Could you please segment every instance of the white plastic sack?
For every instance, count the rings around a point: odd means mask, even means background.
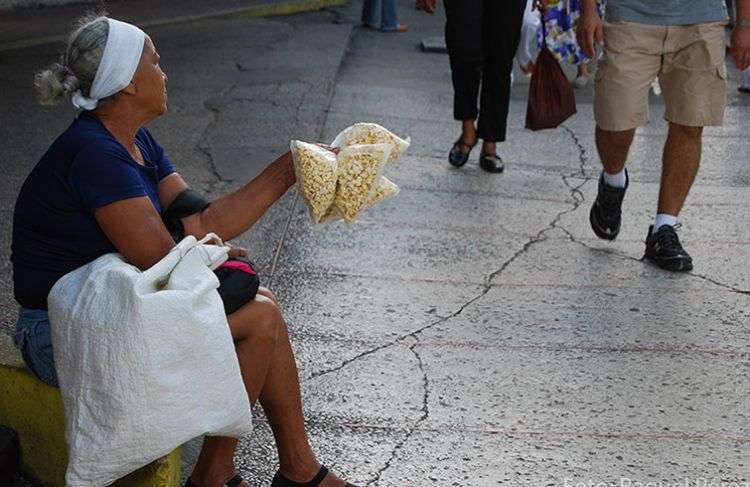
[[[530,64],[534,62],[539,52],[539,47],[537,35],[541,25],[540,13],[533,9],[534,0],[527,0],[527,2],[521,26],[521,36],[515,56],[519,63],[524,69],[528,68]]]
[[[73,487],[107,485],[162,456],[187,441],[203,434],[239,437],[252,431],[251,412],[221,299],[216,290],[220,284],[212,270],[227,259],[226,246],[205,244],[213,235],[199,242],[192,236],[186,237],[164,259],[143,272],[124,261],[120,254],[107,254],[63,277],[54,286],[48,299],[54,355],[65,411],[65,425],[69,456],[66,484]]]

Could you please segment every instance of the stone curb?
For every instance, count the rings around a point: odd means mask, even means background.
[[[252,18],[289,15],[341,6],[346,4],[349,0],[290,0],[281,2],[276,2],[252,6],[214,11],[209,13],[173,17],[137,23],[142,27],[151,27],[196,21],[208,18],[226,17],[239,18]],[[67,34],[47,36],[31,39],[0,43],[0,52],[66,41]]]

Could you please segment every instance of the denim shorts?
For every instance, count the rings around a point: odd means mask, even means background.
[[[14,336],[14,343],[20,351],[27,366],[38,379],[47,384],[59,388],[52,350],[50,324],[47,310],[21,308]]]

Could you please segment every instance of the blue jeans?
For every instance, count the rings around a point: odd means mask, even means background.
[[[387,32],[395,31],[398,26],[398,20],[396,10],[396,4],[395,0],[365,0],[363,4],[362,13],[362,22],[367,26]]]
[[[38,379],[47,384],[59,388],[54,361],[51,340],[51,332],[48,314],[46,310],[41,310],[21,308],[14,336],[14,343],[20,351],[27,366]]]

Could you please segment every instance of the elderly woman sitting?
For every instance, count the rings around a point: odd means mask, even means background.
[[[107,253],[118,252],[143,271],[162,259],[176,244],[162,221],[162,213],[188,187],[163,149],[144,126],[167,111],[166,75],[159,66],[160,57],[151,39],[137,27],[105,17],[84,18],[71,36],[61,62],[38,74],[35,80],[42,104],[51,104],[68,97],[81,112],[71,125],[58,137],[27,178],[18,197],[14,213],[12,255],[15,296],[21,306],[15,339],[30,369],[43,381],[57,386],[46,299],[57,279]],[[342,486],[349,485],[320,465],[309,444],[303,418],[297,369],[285,324],[272,292],[261,287],[254,299],[227,316],[247,392],[253,404],[260,400],[275,436],[280,464],[272,486]],[[212,231],[226,241],[248,230],[295,182],[291,156],[287,152],[268,166],[261,174],[240,189],[217,200],[199,212],[181,219],[184,231],[199,238]],[[187,486],[248,486],[238,475],[232,461],[237,439],[208,436]]]

